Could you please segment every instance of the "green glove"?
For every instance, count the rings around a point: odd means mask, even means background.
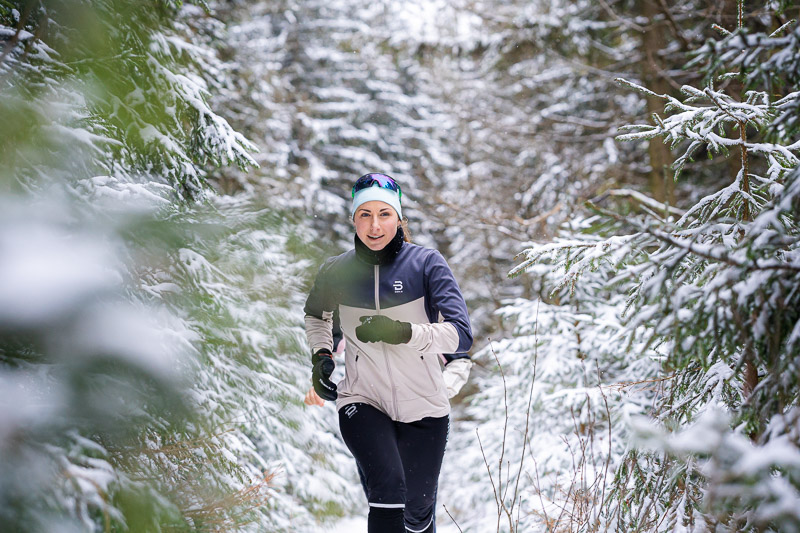
[[[355,328],[356,337],[363,342],[384,342],[395,345],[409,342],[412,335],[412,328],[410,323],[406,322],[397,321],[381,315],[360,316],[361,325]]]

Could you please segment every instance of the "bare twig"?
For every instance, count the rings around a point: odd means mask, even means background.
[[[481,452],[493,490],[497,507],[498,507],[498,516],[497,529],[499,533],[501,512],[500,505],[501,507],[500,499],[498,493],[490,467],[480,438],[478,428],[476,428],[476,435],[478,439],[479,445]]]
[[[534,465],[535,483],[536,491],[539,497],[541,505],[545,520],[545,522],[549,528],[550,521],[547,512],[547,510],[542,497],[541,487],[538,472],[538,465],[533,457]]]
[[[519,462],[519,466],[514,492],[514,498],[516,499],[519,492],[519,486],[526,448],[528,441],[527,437],[529,433],[530,415],[532,405],[534,384],[536,380],[536,375],[538,355],[538,318],[539,308],[541,300],[537,300],[537,304],[534,327],[534,351],[533,372],[529,392],[529,397],[526,414],[525,429],[523,435],[523,446]]]
[[[533,391],[536,379],[538,355],[538,346],[534,346],[533,374],[530,385],[522,449],[516,475],[512,478],[510,461],[506,461],[506,483],[504,487],[502,477],[508,433],[509,416],[508,395],[508,386],[503,368],[493,347],[490,342],[490,349],[498,366],[503,383],[504,403],[504,420],[500,456],[498,460],[498,478],[496,483],[477,429],[476,433],[484,462],[493,488],[498,513],[497,528],[499,533],[501,517],[504,513],[508,520],[509,532],[513,533],[519,530],[521,504],[520,485],[528,442],[528,437],[530,430],[530,419],[533,400]],[[539,307],[537,304],[537,310],[534,329],[535,345],[538,338],[538,315]],[[507,503],[509,491],[513,484],[513,490],[509,503]],[[514,517],[515,506],[517,511],[516,521]]]
[[[572,464],[573,476],[568,489],[565,500],[568,502],[573,493],[573,491],[578,474],[578,469],[575,463],[575,453],[572,448],[569,442],[566,438],[562,436],[562,438],[567,446],[571,456],[572,460]],[[556,523],[560,523],[566,511],[566,507],[562,507],[561,512],[556,520]],[[573,421],[574,419],[574,412],[573,414]]]
[[[667,22],[676,37],[681,43],[684,49],[689,49],[691,45],[686,37],[676,22],[669,8],[664,0],[658,0],[659,7],[664,15]]]
[[[596,361],[596,366],[598,377],[598,387],[602,396],[607,419],[608,429],[608,450],[603,472],[603,485],[599,505],[601,509],[605,504],[606,487],[612,452],[612,447],[611,414],[607,398],[602,388],[602,378],[599,365]],[[597,515],[596,522],[596,526],[599,527],[599,515]]]
[[[613,9],[605,0],[600,0],[600,3],[603,8],[610,16],[618,21],[623,25],[628,28],[640,33],[644,33],[645,29],[629,19],[620,17]]]
[[[446,513],[453,523],[457,528],[460,533],[463,533],[463,531],[460,527],[457,522],[447,508],[443,503],[443,507]]]
[[[498,522],[501,508],[508,515],[510,530],[513,531],[510,513],[505,504],[505,500],[506,492],[502,492],[502,473],[506,442],[507,442],[507,433],[509,418],[508,412],[507,389],[507,384],[502,366],[493,347],[490,342],[490,349],[497,363],[503,381],[504,401],[504,417],[503,436],[501,444],[501,451],[498,463],[498,486],[503,494],[499,494],[500,498],[498,512]],[[508,485],[507,484],[506,489],[507,492]],[[510,475],[507,472],[507,477]],[[512,508],[513,510],[513,501]]]

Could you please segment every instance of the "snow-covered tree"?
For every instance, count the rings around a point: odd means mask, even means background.
[[[56,522],[79,530],[172,528],[188,530],[311,531],[361,502],[360,488],[330,412],[302,406],[309,368],[300,315],[305,287],[323,256],[350,245],[349,186],[360,172],[383,169],[400,179],[415,240],[442,249],[466,291],[480,338],[476,377],[453,425],[439,499],[462,525],[475,529],[630,530],[796,527],[796,467],[797,237],[798,31],[783,25],[797,6],[742,6],[692,1],[522,2],[380,2],[243,0],[182,5],[174,1],[0,2],[0,264],[0,326],[0,510],[3,529],[48,530]],[[656,191],[660,167],[674,159],[681,174],[674,197]],[[512,281],[504,280],[515,253],[530,246]],[[620,122],[644,124],[625,133],[626,145],[612,141]],[[485,346],[482,332],[513,331]],[[248,174],[231,165],[259,164]]]
[[[292,456],[293,442],[272,438],[302,427],[295,408],[280,409],[288,394],[258,371],[277,353],[285,357],[286,387],[296,386],[291,398],[301,398],[306,385],[287,379],[304,365],[295,361],[299,319],[283,311],[299,287],[305,240],[292,239],[294,218],[282,226],[264,205],[230,202],[211,212],[184,200],[206,197],[206,172],[216,164],[250,162],[249,143],[207,105],[208,89],[224,83],[213,39],[221,26],[199,8],[164,2],[6,2],[0,5],[0,107],[5,129],[0,141],[1,240],[0,394],[5,414],[0,422],[0,528],[15,531],[123,529],[144,532],[167,527],[185,530],[282,529],[291,514],[299,524],[314,522],[314,505],[289,504],[267,486],[297,482],[299,498],[331,503],[308,487],[308,464],[289,480],[281,476],[280,464],[303,465]],[[259,276],[270,281],[257,295],[250,286],[235,287]],[[272,345],[266,347],[245,324],[249,315]],[[348,500],[340,496],[330,513],[341,513]],[[222,271],[210,264],[205,255],[225,264]],[[310,438],[310,430],[298,433],[300,441]],[[239,244],[244,253],[225,249]]]
[[[27,188],[35,188],[40,177],[70,181],[103,174],[130,182],[151,181],[170,185],[183,198],[203,196],[206,164],[251,164],[251,145],[208,106],[208,79],[214,79],[217,67],[213,49],[194,45],[191,19],[204,16],[189,8],[179,17],[180,1],[127,2],[114,0],[99,0],[90,2],[4,2],[0,7],[0,42],[4,43],[0,71],[3,96],[0,110],[10,131],[2,137],[0,148],[7,163],[3,172]],[[27,149],[31,137],[37,141],[33,149]]]
[[[212,210],[191,209],[171,220],[179,227],[180,246],[167,250],[152,249],[154,263],[162,257],[162,266],[140,273],[143,285],[156,301],[161,301],[183,317],[193,334],[197,356],[195,377],[191,388],[194,401],[205,414],[202,435],[220,435],[214,440],[231,463],[227,470],[217,464],[204,475],[219,476],[215,486],[251,492],[254,497],[246,514],[228,520],[222,529],[238,529],[254,531],[315,531],[320,523],[349,514],[361,492],[350,459],[338,437],[332,404],[323,409],[305,406],[302,401],[310,382],[302,311],[310,273],[324,251],[313,242],[318,238],[298,214],[248,193],[214,199]],[[218,502],[222,511],[242,512],[235,497]],[[270,482],[256,491],[251,488],[266,475]]]
[[[349,243],[350,228],[346,223],[352,181],[367,171],[384,171],[396,177],[404,185],[404,205],[408,207],[409,217],[428,225],[428,218],[416,212],[428,191],[443,186],[441,168],[454,166],[445,142],[450,121],[442,107],[423,90],[425,74],[408,51],[395,44],[392,35],[404,28],[385,13],[385,6],[371,2],[246,2],[232,11],[228,43],[236,63],[232,70],[237,81],[217,98],[245,132],[259,143],[261,151],[257,156],[261,169],[239,180],[261,184],[282,200],[318,218],[320,228],[335,242]]]
[[[632,423],[641,444],[612,459],[613,482],[599,477],[611,487],[585,526],[591,530],[789,530],[798,528],[794,464],[800,452],[791,429],[798,392],[795,369],[800,318],[798,311],[797,218],[798,141],[793,116],[798,96],[792,85],[784,85],[779,93],[764,80],[791,80],[796,73],[792,52],[798,31],[781,27],[771,36],[741,27],[699,50],[693,65],[707,64],[705,87],[683,86],[681,98],[662,94],[629,82],[622,83],[665,104],[665,113],[656,117],[653,125],[631,126],[619,138],[624,141],[662,138],[676,153],[674,170],[684,181],[699,176],[692,159],[699,154],[732,159],[727,183],[685,208],[670,206],[642,196],[635,211],[595,206],[590,230],[530,248],[516,271],[528,269],[563,272],[557,287],[573,287],[581,309],[591,310],[592,295],[609,290],[627,300],[611,315],[624,320],[620,332],[637,358],[655,355],[661,369],[645,366],[624,381],[658,385],[644,395],[638,411],[656,424]],[[607,283],[593,292],[598,277]]]

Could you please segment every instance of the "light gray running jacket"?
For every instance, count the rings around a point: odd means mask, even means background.
[[[427,417],[441,417],[450,413],[449,397],[466,381],[471,363],[467,354],[473,342],[467,308],[458,286],[447,263],[438,251],[404,242],[397,255],[385,264],[369,264],[370,257],[358,254],[353,250],[327,260],[320,269],[305,306],[306,333],[312,352],[325,347],[333,352],[333,329],[336,321],[345,339],[345,377],[338,385],[337,409],[355,402],[367,403],[381,410],[396,421],[411,422]],[[366,343],[356,339],[355,328],[360,325],[360,316],[381,315],[412,324],[412,338],[407,344]],[[443,378],[442,365],[447,373]]]

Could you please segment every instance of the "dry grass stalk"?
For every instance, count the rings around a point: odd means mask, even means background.
[[[257,482],[216,500],[208,502],[201,506],[185,511],[184,516],[194,524],[200,525],[204,531],[231,531],[254,520],[248,516],[265,506],[269,498],[267,492],[277,472],[264,473],[264,477]]]

